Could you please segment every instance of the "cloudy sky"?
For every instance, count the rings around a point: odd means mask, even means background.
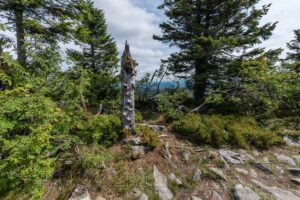
[[[139,74],[147,72],[150,72],[159,67],[160,63],[160,59],[168,57],[168,56],[172,50],[167,46],[163,45],[156,41],[152,40],[152,35],[160,32],[158,25],[164,18],[163,14],[158,10],[156,9],[162,0],[95,0],[95,5],[104,10],[110,34],[115,38],[118,45],[119,52],[122,52],[125,40],[128,40],[131,46],[131,50],[133,55],[139,64],[138,69]],[[293,37],[293,29],[300,29],[300,0],[262,0],[261,4],[266,4],[273,3],[268,15],[264,17],[263,22],[272,22],[277,21],[279,22],[272,38],[262,45],[268,48],[276,48],[280,47],[285,48],[286,42],[291,40]]]

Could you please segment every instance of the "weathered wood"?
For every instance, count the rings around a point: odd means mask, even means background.
[[[135,82],[136,72],[135,68],[138,64],[136,62],[131,56],[129,44],[128,44],[126,40],[125,49],[122,56],[121,67],[121,72],[120,76],[121,84],[121,101],[120,103],[121,107],[121,111],[120,118],[122,123],[122,127],[123,129],[127,129],[132,133],[134,132],[135,126],[135,114],[134,110],[135,110],[134,96]]]

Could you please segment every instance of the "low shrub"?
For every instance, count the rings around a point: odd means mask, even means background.
[[[157,147],[159,140],[158,133],[154,132],[152,129],[147,126],[143,126],[140,128],[141,134],[141,142],[142,144],[147,146],[153,149]]]
[[[254,118],[247,116],[224,116],[218,115],[202,116],[192,113],[188,113],[183,117],[173,123],[173,127],[174,131],[180,135],[190,139],[194,142],[201,144],[205,144],[210,145],[215,147],[219,147],[223,145],[229,145],[234,147],[243,148],[247,148],[250,146],[255,146],[256,148],[265,149],[277,145],[283,144],[282,139],[274,132],[265,128],[259,126]]]
[[[88,121],[83,125],[82,129],[80,129],[78,134],[80,138],[88,144],[96,143],[101,144],[106,146],[110,146],[120,138],[122,132],[120,119],[116,116],[112,115],[100,115],[100,116],[88,118]]]

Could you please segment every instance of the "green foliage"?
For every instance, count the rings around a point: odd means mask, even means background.
[[[189,113],[183,117],[179,120],[173,123],[173,129],[181,136],[189,138],[193,141],[202,144],[207,144],[215,147],[219,147],[223,145],[230,145],[234,147],[239,147],[246,148],[250,146],[255,146],[256,148],[265,149],[277,145],[283,144],[282,139],[277,135],[273,132],[267,129],[259,127],[255,119],[250,117],[230,116],[213,115],[207,116],[202,116],[195,114]]]
[[[121,124],[120,120],[117,116],[111,115],[100,115],[100,116],[88,118],[86,122],[83,122],[83,127],[79,131],[78,136],[84,141],[88,144],[96,143],[101,144],[107,146],[111,145],[119,139],[121,135],[122,130],[121,129]]]
[[[141,123],[143,121],[143,117],[141,112],[137,111],[135,111],[135,122],[137,123]]]
[[[227,1],[208,1],[198,0],[186,2],[185,0],[172,1],[168,0],[164,0],[159,9],[163,10],[167,18],[160,26],[162,33],[160,36],[155,35],[154,39],[178,48],[178,52],[172,53],[168,59],[163,61],[171,66],[169,71],[181,77],[186,74],[185,79],[190,80],[194,93],[195,100],[202,102],[208,89],[214,87],[216,83],[222,80],[224,72],[229,74],[232,81],[235,77],[236,73],[228,63],[234,60],[244,59],[256,57],[265,51],[261,48],[252,48],[256,45],[267,39],[272,35],[272,31],[275,29],[276,23],[271,23],[261,24],[260,22],[263,16],[267,14],[271,5],[258,6],[259,0]]]
[[[141,134],[141,142],[142,144],[147,146],[153,149],[156,148],[159,142],[159,134],[155,132],[150,128],[147,126],[143,126],[140,128]]]
[[[64,124],[68,119],[61,110],[57,108],[55,104],[49,99],[39,94],[31,94],[29,85],[24,87],[18,87],[12,90],[8,90],[1,92],[0,99],[0,153],[2,157],[0,163],[0,194],[4,195],[13,190],[22,190],[27,197],[37,199],[42,195],[42,187],[44,182],[52,175],[54,168],[54,160],[49,153],[56,151],[51,141],[57,134],[62,135],[68,131],[68,127]]]

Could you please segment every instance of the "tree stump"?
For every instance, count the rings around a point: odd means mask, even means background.
[[[121,84],[121,103],[120,101],[121,108],[121,112],[120,117],[123,129],[127,129],[130,133],[133,133],[135,128],[135,105],[134,98],[135,82],[136,72],[135,68],[138,64],[136,62],[131,56],[129,44],[128,44],[126,40],[125,49],[122,56],[121,67],[121,72],[120,76]]]

